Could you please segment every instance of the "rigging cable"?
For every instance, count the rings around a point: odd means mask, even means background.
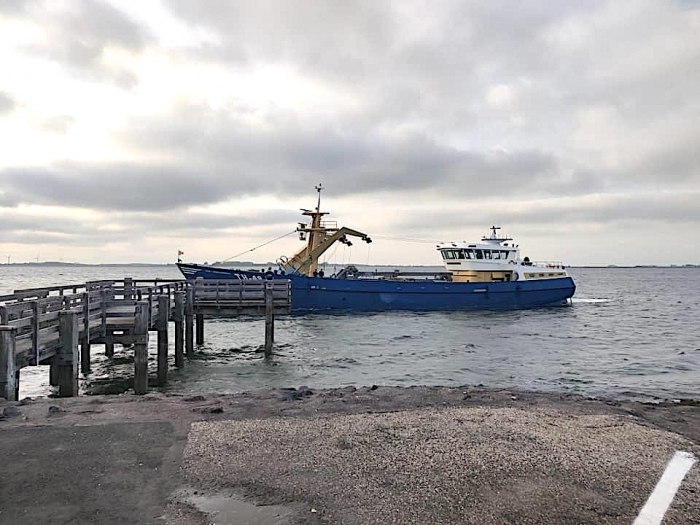
[[[246,253],[251,252],[259,248],[267,245],[278,240],[297,232],[296,228],[295,230],[284,234],[276,238],[265,242],[251,249],[247,250],[223,260],[222,262],[226,262],[230,260],[240,256]]]
[[[424,243],[435,244],[435,241],[431,240],[396,237],[373,235],[372,237],[376,239],[386,240],[399,241],[407,242]]]

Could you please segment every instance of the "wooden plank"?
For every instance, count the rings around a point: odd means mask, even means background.
[[[195,309],[196,315],[201,315],[209,317],[218,317],[222,318],[244,316],[258,316],[266,314],[264,305],[253,307],[240,307],[236,308],[232,307],[224,309],[214,307],[204,308],[199,307]],[[281,307],[275,306],[274,311],[275,315],[285,315],[291,313],[291,307],[287,306]]]

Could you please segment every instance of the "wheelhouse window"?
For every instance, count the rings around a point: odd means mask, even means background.
[[[476,259],[477,259],[481,260],[484,259],[483,251],[479,249],[477,249],[476,251],[475,249],[476,255]]]

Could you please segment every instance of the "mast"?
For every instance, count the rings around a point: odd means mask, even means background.
[[[320,206],[321,192],[324,188],[323,189],[322,183],[319,183],[315,188],[318,193],[318,200],[316,210],[318,212],[320,212]]]
[[[298,231],[303,241],[305,233],[308,235],[306,246],[300,250],[283,264],[284,270],[292,270],[310,276],[318,269],[318,258],[334,243],[338,241],[349,246],[353,244],[347,239],[348,235],[358,237],[369,244],[371,240],[366,234],[346,227],[338,228],[335,223],[323,223],[321,218],[329,213],[320,211],[321,192],[324,188],[320,182],[315,188],[318,194],[316,210],[301,209],[302,214],[311,218],[310,226],[305,223],[299,223]]]

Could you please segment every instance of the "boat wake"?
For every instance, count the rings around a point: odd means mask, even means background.
[[[605,303],[612,302],[612,300],[611,299],[597,298],[577,298],[575,297],[571,299],[574,305],[575,304],[588,304]]]

